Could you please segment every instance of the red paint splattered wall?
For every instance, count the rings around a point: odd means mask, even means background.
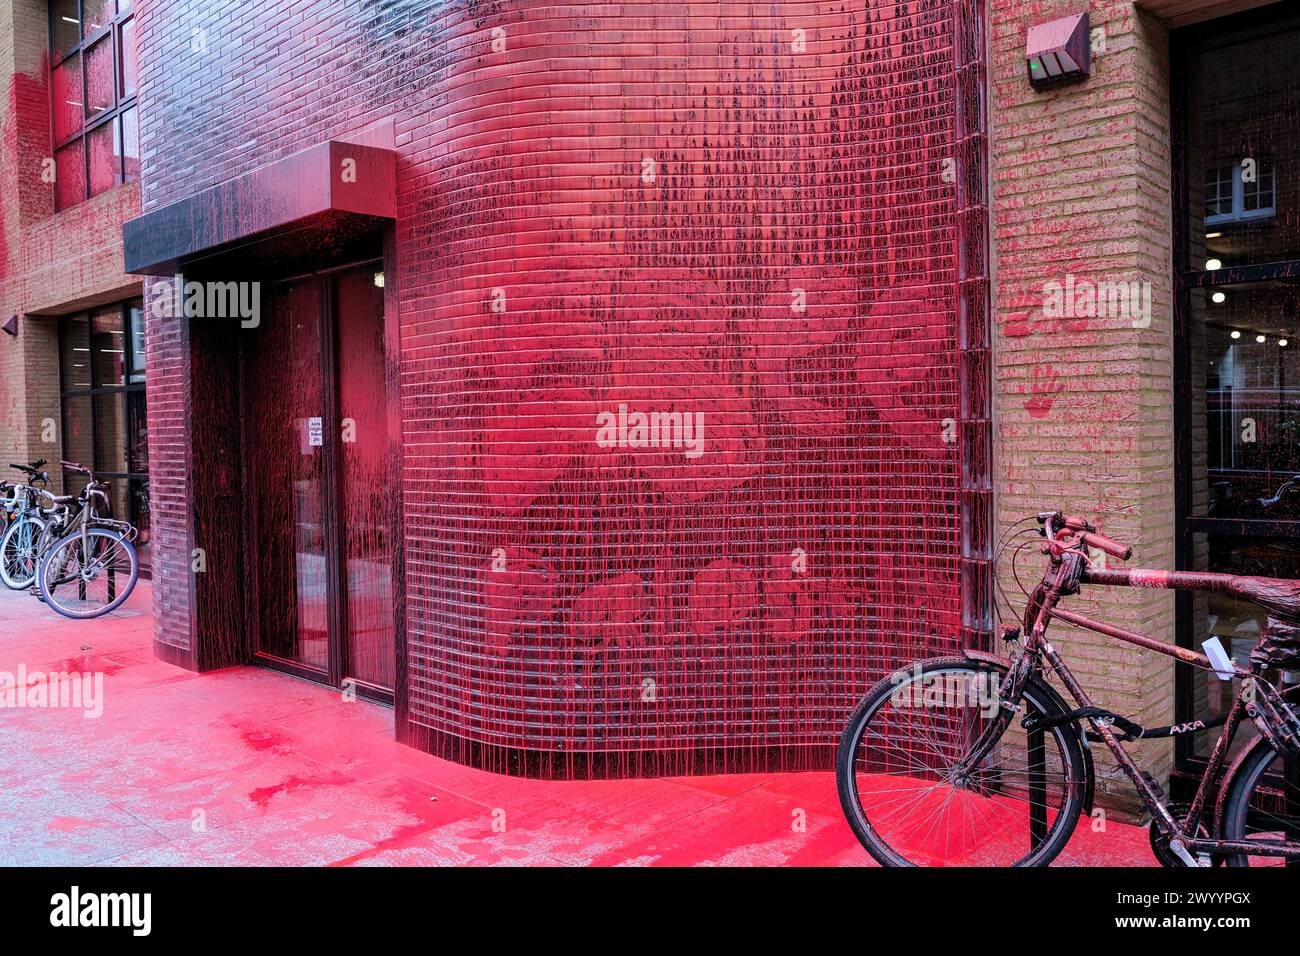
[[[623,772],[758,763],[780,748],[788,765],[822,759],[855,696],[900,659],[953,648],[964,639],[960,584],[985,530],[962,530],[962,493],[985,494],[984,448],[960,422],[987,412],[959,406],[959,385],[985,374],[980,343],[959,342],[959,297],[978,303],[984,234],[967,226],[983,194],[962,196],[963,151],[979,152],[979,115],[959,116],[959,61],[979,59],[973,7],[939,0],[851,5],[821,3],[550,5],[535,3],[343,4],[327,13],[305,4],[251,5],[224,28],[212,3],[161,5],[142,15],[143,95],[146,211],[310,144],[392,116],[399,156],[396,298],[400,324],[407,635],[398,734],[418,744],[503,769],[520,750],[542,753],[541,772]],[[236,91],[203,80],[203,62],[174,39],[212,21],[204,55],[237,54],[250,72]],[[294,28],[331,42],[307,50],[274,44]],[[978,364],[962,372],[962,347]]]

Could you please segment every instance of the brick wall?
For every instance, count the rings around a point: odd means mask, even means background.
[[[1076,11],[1076,3],[997,0],[992,10],[991,121],[996,290],[999,518],[1003,526],[1025,515],[1054,507],[1094,517],[1103,531],[1134,546],[1136,565],[1172,569],[1174,558],[1171,221],[1167,30],[1128,3],[1092,4],[1092,27],[1105,32],[1104,53],[1096,43],[1091,79],[1041,94],[1028,87],[1023,51],[1027,26]],[[1173,713],[1173,666],[1167,658],[1060,625],[1055,643],[1098,702],[1147,724],[1168,723]],[[1044,313],[1044,285],[1073,276],[1080,280],[1149,283],[1151,304],[1149,328],[1131,314],[1053,319]],[[1095,590],[1070,603],[1117,624],[1173,641],[1173,599],[1169,592]],[[1168,776],[1173,747],[1158,742],[1134,745],[1139,761],[1159,778]],[[1129,795],[1129,788],[1106,762],[1098,785]],[[1042,558],[1032,550],[1019,567],[1041,572]]]
[[[55,214],[52,184],[42,179],[43,163],[50,156],[47,7],[45,0],[14,0],[0,11],[0,77],[4,78],[6,96],[0,102],[0,322],[15,314],[24,315],[17,339],[0,335],[0,464],[41,457],[53,462],[60,458],[57,335],[57,324],[49,317],[139,295],[140,280],[123,274],[121,224],[139,211],[139,184],[128,184]]]
[[[426,3],[180,1],[140,9],[143,209],[154,209],[321,142],[388,128],[399,160],[394,293],[401,330],[410,655],[423,719],[446,699],[459,706],[473,696],[443,685],[454,662],[473,660],[491,674],[455,675],[476,687],[523,686],[532,679],[484,653],[484,572],[495,544],[514,545],[536,530],[564,568],[564,607],[591,588],[591,613],[618,615],[643,595],[624,580],[599,592],[612,567],[632,576],[673,558],[651,535],[678,520],[690,565],[658,574],[655,614],[630,622],[627,631],[663,627],[654,651],[680,663],[687,591],[701,566],[747,548],[748,569],[725,565],[696,590],[722,606],[764,583],[791,526],[821,543],[819,593],[803,590],[791,601],[814,604],[827,644],[772,641],[751,620],[725,678],[753,689],[749,734],[759,737],[800,707],[817,716],[800,725],[801,740],[830,743],[828,699],[842,712],[898,656],[960,642],[958,449],[941,436],[956,415],[954,185],[942,172],[953,146],[952,6],[927,0],[842,8],[632,4],[568,8],[526,3],[431,10]],[[800,357],[830,344],[824,362],[788,362],[760,402],[770,420],[768,472],[747,483],[760,442],[738,430],[732,456],[711,480],[728,488],[715,508],[642,503],[660,472],[606,483],[570,477],[599,456],[589,451],[530,491],[528,468],[502,461],[491,503],[474,434],[520,400],[499,395],[509,365],[523,390],[606,375],[629,358],[594,359],[556,324],[549,363],[524,355],[509,359],[510,339],[481,314],[495,278],[524,290],[525,309],[564,311],[554,322],[605,322],[639,297],[670,312],[704,308],[728,348],[749,333],[754,354],[779,349],[787,331],[774,318],[770,340],[743,326],[797,269],[826,284],[831,319]],[[158,639],[194,665],[200,594],[189,574],[197,452],[186,429],[201,400],[192,363],[207,360],[179,324],[151,322],[147,340]],[[713,351],[686,390],[712,374],[740,406],[765,390],[753,383],[775,363],[722,348]],[[535,689],[538,711],[561,723],[579,704],[563,696],[586,679]],[[751,662],[785,655],[794,686],[748,682]],[[637,181],[644,149],[656,151],[667,187],[648,192]],[[791,29],[806,26],[811,59],[790,61]],[[515,42],[510,56],[491,49],[496,26]],[[481,700],[476,729],[503,723]],[[642,553],[618,557],[617,541],[639,541]],[[582,550],[608,537],[608,555],[593,558]],[[536,501],[533,518],[501,517]],[[627,466],[612,453],[600,464],[612,473]],[[844,637],[872,616],[875,633]],[[729,507],[739,516],[729,529],[716,518]],[[661,284],[635,285],[657,269]],[[491,516],[465,522],[471,506]]]

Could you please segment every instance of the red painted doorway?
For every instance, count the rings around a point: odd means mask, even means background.
[[[335,686],[354,686],[362,696],[391,700],[395,668],[391,501],[383,338],[384,320],[381,264],[376,262],[276,282],[265,287],[262,321],[244,343],[242,364],[247,458],[253,510],[254,656],[257,662]]]

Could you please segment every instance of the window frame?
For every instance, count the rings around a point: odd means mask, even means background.
[[[1261,189],[1257,190],[1261,197],[1267,195],[1270,204],[1249,210],[1245,209],[1245,186],[1242,167],[1236,164],[1227,166],[1214,167],[1215,171],[1226,169],[1231,170],[1231,211],[1227,213],[1218,213],[1204,216],[1205,226],[1216,226],[1274,218],[1276,214],[1276,177],[1272,162],[1269,160],[1269,177],[1270,187],[1267,194]],[[1259,177],[1264,168],[1261,162],[1257,168],[1257,178],[1254,185],[1259,186],[1261,181]]]
[[[128,96],[122,96],[123,58],[121,37],[122,27],[129,21],[134,23],[138,10],[134,0],[128,3],[125,12],[121,12],[119,0],[109,0],[113,5],[114,13],[107,23],[89,35],[81,35],[77,43],[61,54],[55,50],[55,7],[47,1],[47,39],[49,87],[50,155],[57,170],[57,157],[60,150],[79,144],[85,195],[65,206],[60,203],[57,179],[53,185],[54,212],[63,211],[138,178],[128,179],[126,174],[125,125],[120,118],[127,112],[138,107],[138,73],[137,89]],[[76,131],[63,139],[55,138],[55,86],[53,79],[55,72],[74,57],[80,58],[81,120]],[[108,42],[111,50],[113,105],[92,119],[87,119],[85,112],[88,80],[85,53],[102,41]],[[92,194],[91,188],[89,137],[95,130],[114,123],[114,145],[118,156],[113,185],[99,193]],[[77,0],[78,32],[85,21],[85,0]],[[137,151],[139,114],[137,110]]]
[[[1300,16],[1279,17],[1274,5],[1171,31],[1170,40],[1171,168],[1174,366],[1173,387],[1174,421],[1174,518],[1175,568],[1191,568],[1196,534],[1235,532],[1244,537],[1294,538],[1300,531],[1300,521],[1219,519],[1193,514],[1193,435],[1191,334],[1193,321],[1192,292],[1253,281],[1292,280],[1300,273],[1300,259],[1262,261],[1212,270],[1189,267],[1193,218],[1190,204],[1191,114],[1187,83],[1200,41],[1208,36],[1247,39],[1253,34],[1300,30]],[[1191,793],[1208,763],[1195,753],[1192,735],[1174,737],[1174,797]],[[1175,723],[1184,723],[1204,716],[1193,711],[1195,672],[1190,665],[1175,663]],[[1195,647],[1193,592],[1175,591],[1175,639],[1178,647]],[[1236,212],[1241,195],[1240,166],[1233,172],[1233,204]],[[1228,226],[1265,218],[1261,215],[1220,220]],[[1221,224],[1201,211],[1204,227]],[[1271,194],[1276,207],[1277,176],[1275,164]]]
[[[91,412],[89,417],[91,462],[80,462],[93,470],[97,477],[125,483],[127,508],[131,511],[126,517],[134,522],[137,516],[132,495],[132,487],[138,483],[147,495],[149,476],[146,463],[144,469],[131,470],[140,463],[132,460],[130,445],[131,394],[146,395],[147,369],[135,365],[131,309],[139,309],[143,322],[144,298],[137,297],[57,317],[57,340],[59,376],[59,403],[61,448],[64,425],[67,421],[69,400],[89,399]],[[95,410],[95,399],[104,396],[119,396],[124,405],[124,471],[99,471],[94,457],[100,446]],[[95,367],[93,317],[106,312],[115,308],[123,339],[122,378],[118,384],[103,384],[98,381]],[[83,319],[90,350],[87,356],[90,386],[69,387],[64,370],[64,357],[69,341],[69,326]],[[75,475],[65,470],[61,475],[64,489]],[[147,572],[142,559],[142,573]]]

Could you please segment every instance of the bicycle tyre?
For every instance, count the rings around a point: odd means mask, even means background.
[[[1288,761],[1265,740],[1260,737],[1236,764],[1223,791],[1224,809],[1221,815],[1220,837],[1225,840],[1242,841],[1267,832],[1263,828],[1266,824],[1281,825],[1292,831],[1292,843],[1300,829],[1300,765]],[[1260,863],[1253,864],[1247,854],[1230,854],[1225,859],[1226,865],[1232,867],[1247,867],[1268,861],[1272,865],[1294,864],[1300,857],[1258,857]],[[1266,806],[1277,806],[1287,801],[1297,808],[1296,814],[1283,818],[1267,811]],[[1266,789],[1260,790],[1261,780],[1266,782]],[[1276,787],[1277,782],[1282,785],[1281,792]]]
[[[117,587],[113,599],[103,606],[82,610],[61,603],[56,593],[59,583],[52,589],[48,586],[48,570],[56,560],[61,560],[61,555],[65,548],[79,544],[81,539],[81,530],[73,531],[54,543],[42,557],[37,576],[37,586],[44,603],[62,616],[80,620],[97,618],[116,610],[131,594],[139,578],[139,560],[134,546],[121,533],[101,528],[90,528],[85,533],[90,537],[103,539],[113,547],[123,548],[129,561],[129,575],[126,583]]]
[[[17,547],[16,540],[26,527],[31,529],[30,545],[34,546],[38,542],[46,524],[42,519],[34,517],[26,517],[12,523],[5,531],[0,541],[0,581],[11,590],[26,590],[34,584],[39,565],[39,554],[33,554],[30,574],[23,576],[11,575],[9,555],[11,548]]]
[[[923,676],[962,672],[999,683],[1006,670],[989,662],[960,657],[926,659],[881,680],[861,700],[846,723],[836,752],[836,777],[841,806],[850,827],[859,841],[872,857],[883,866],[923,866],[890,844],[871,823],[864,811],[858,782],[857,763],[862,739],[872,718],[900,687],[899,678],[911,672]],[[1084,807],[1085,793],[1090,792],[1090,782],[1086,778],[1090,764],[1085,758],[1076,725],[1066,724],[1047,731],[1056,743],[1064,771],[1062,791],[1065,799],[1044,840],[1028,854],[1010,866],[1047,866],[1068,843]],[[1056,694],[1040,682],[1032,681],[1025,691],[1027,706],[1049,718],[1063,712]]]

